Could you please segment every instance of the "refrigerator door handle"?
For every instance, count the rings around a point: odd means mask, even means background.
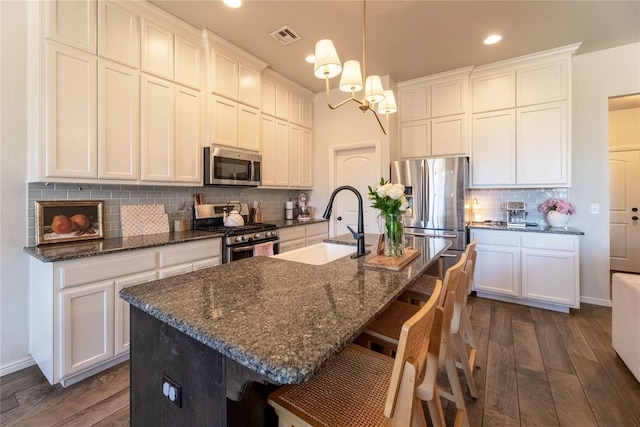
[[[405,234],[410,235],[422,237],[429,237],[434,238],[432,237],[443,238],[450,238],[454,239],[460,237],[456,235],[447,234],[443,234],[423,233],[417,233],[405,230]]]
[[[455,254],[443,253],[439,256],[441,257],[445,257],[456,258],[458,255]]]

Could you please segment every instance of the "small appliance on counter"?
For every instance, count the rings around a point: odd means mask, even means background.
[[[311,207],[307,205],[308,201],[308,197],[306,193],[301,193],[298,198],[298,221],[307,221],[311,219]]]
[[[528,214],[525,203],[520,201],[511,201],[506,203],[505,208],[507,216],[507,227],[525,227],[527,224],[526,219]]]

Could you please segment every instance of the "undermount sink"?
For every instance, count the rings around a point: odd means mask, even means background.
[[[275,258],[297,262],[314,265],[323,265],[330,262],[351,254],[355,253],[357,250],[356,246],[338,244],[324,243],[321,243],[272,256]]]

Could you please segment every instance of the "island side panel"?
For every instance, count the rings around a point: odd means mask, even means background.
[[[201,425],[226,426],[226,400],[224,366],[224,356],[153,317],[136,308],[131,305],[131,354],[130,358],[131,374],[131,426],[168,425]],[[163,373],[181,386],[181,408],[163,395]]]

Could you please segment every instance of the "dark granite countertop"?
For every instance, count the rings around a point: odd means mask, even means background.
[[[297,219],[289,220],[268,220],[264,222],[274,224],[279,228],[312,224],[322,222],[327,222],[329,221],[322,218],[312,218],[305,221],[301,221]]]
[[[24,252],[44,262],[51,262],[103,255],[120,252],[168,245],[214,238],[223,236],[222,234],[203,231],[190,230],[183,232],[176,232],[118,238],[114,238],[81,242],[54,244],[39,246],[29,246],[23,248]]]
[[[575,235],[583,235],[585,233],[572,227],[553,227],[546,225],[520,227],[516,227],[499,224],[470,223],[468,228],[477,229],[523,232],[544,233],[556,234]]]
[[[276,384],[297,383],[310,379],[325,362],[355,338],[370,320],[400,294],[405,287],[429,266],[452,243],[446,239],[415,239],[421,255],[399,272],[363,266],[366,258],[352,259],[348,256],[323,265],[311,265],[267,257],[254,257],[186,274],[123,289],[119,295],[127,302],[259,374]]]

